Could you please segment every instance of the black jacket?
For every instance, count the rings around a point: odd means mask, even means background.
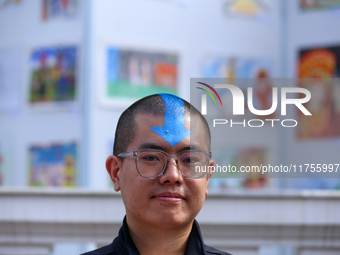
[[[128,232],[128,226],[127,228],[126,218],[123,219],[123,225],[120,229],[119,234],[110,245],[105,246],[93,251],[82,254],[83,255],[140,255],[140,254],[132,240]],[[193,226],[189,237],[185,253],[185,255],[230,255],[230,254],[216,249],[211,247],[204,244],[201,234],[199,226],[196,220],[194,220]]]

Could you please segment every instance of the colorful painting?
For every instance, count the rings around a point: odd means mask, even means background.
[[[230,57],[216,57],[212,56],[210,57],[206,57],[204,61],[202,73],[204,78],[227,78],[232,85],[235,78],[269,78],[274,76],[274,64],[272,60],[263,58],[252,58]]]
[[[178,84],[178,65],[179,61],[177,53],[153,52],[134,50],[127,50],[110,47],[107,51],[108,66],[107,73],[107,78],[106,97],[110,99],[120,98],[123,99],[131,99],[135,100],[148,95],[158,93],[166,93],[177,94]]]
[[[78,9],[78,0],[42,0],[42,19],[45,20],[53,19],[58,18],[67,18],[74,17],[77,15]]]
[[[3,9],[4,9],[11,6],[15,6],[21,3],[23,1],[21,0],[0,0],[0,10]]]
[[[340,0],[299,0],[300,9],[304,11],[315,10],[323,10],[336,9],[340,8]]]
[[[270,183],[268,177],[264,174],[256,172],[243,173],[233,172],[224,173],[214,171],[212,178],[209,183],[210,187],[218,191],[223,191],[239,189],[261,189],[269,187]],[[214,150],[214,156],[215,164],[221,166],[225,166],[236,167],[237,171],[242,165],[243,167],[250,166],[248,167],[264,165],[268,164],[268,154],[266,149],[261,147],[245,147],[247,148],[230,149],[226,149]]]
[[[40,48],[32,51],[30,58],[30,68],[31,73],[29,95],[29,102],[32,104],[36,104],[44,102],[53,102],[74,101],[76,96],[77,84],[77,48],[74,46],[65,47],[56,47]]]
[[[63,187],[72,187],[76,186],[77,153],[77,145],[74,141],[70,143],[58,143],[43,145],[34,145],[30,146],[29,151],[29,185],[32,186]]]
[[[223,6],[223,10],[224,14],[228,17],[236,17],[257,18],[267,18],[270,16],[271,10],[271,1],[265,0],[225,0]]]
[[[225,78],[225,82],[228,84],[232,84],[237,86],[242,89],[245,96],[247,93],[247,87],[253,87],[253,105],[256,110],[266,110],[271,108],[272,104],[272,92],[274,72],[274,62],[268,59],[244,58],[209,57],[205,59],[202,72],[202,78]],[[218,108],[218,113],[215,114],[220,114],[220,118],[241,117],[232,115],[232,95],[226,91],[228,90],[219,90],[220,95],[225,105],[229,106]],[[247,105],[245,105],[245,116],[248,120],[254,115],[248,110]],[[260,118],[273,118],[274,114],[271,115],[260,116],[256,116]],[[212,101],[208,101],[208,104],[213,103]]]
[[[336,46],[334,47],[324,47],[302,50],[300,52],[298,64],[298,72],[299,82],[298,86],[308,89],[311,93],[311,100],[305,104],[305,106],[313,116],[306,116],[298,111],[299,122],[298,135],[298,139],[328,138],[340,136],[340,46]]]

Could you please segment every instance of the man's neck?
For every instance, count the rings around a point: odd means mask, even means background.
[[[162,229],[143,224],[137,221],[132,218],[127,218],[127,222],[130,236],[138,250],[141,255],[157,255],[161,254],[172,255],[184,255],[187,243],[192,227],[193,221],[185,226],[174,229]]]

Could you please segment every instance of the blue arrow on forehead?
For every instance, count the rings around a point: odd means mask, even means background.
[[[184,128],[185,121],[184,116],[184,102],[179,97],[169,94],[159,94],[162,98],[164,102],[165,106],[164,126],[157,126],[151,127],[151,130],[155,132],[171,145],[174,146],[183,140],[191,134],[191,130]]]

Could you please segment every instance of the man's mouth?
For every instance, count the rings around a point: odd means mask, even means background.
[[[186,199],[181,195],[179,193],[171,192],[164,192],[153,196],[151,197],[161,201],[166,202],[173,203],[177,203],[182,201]]]

